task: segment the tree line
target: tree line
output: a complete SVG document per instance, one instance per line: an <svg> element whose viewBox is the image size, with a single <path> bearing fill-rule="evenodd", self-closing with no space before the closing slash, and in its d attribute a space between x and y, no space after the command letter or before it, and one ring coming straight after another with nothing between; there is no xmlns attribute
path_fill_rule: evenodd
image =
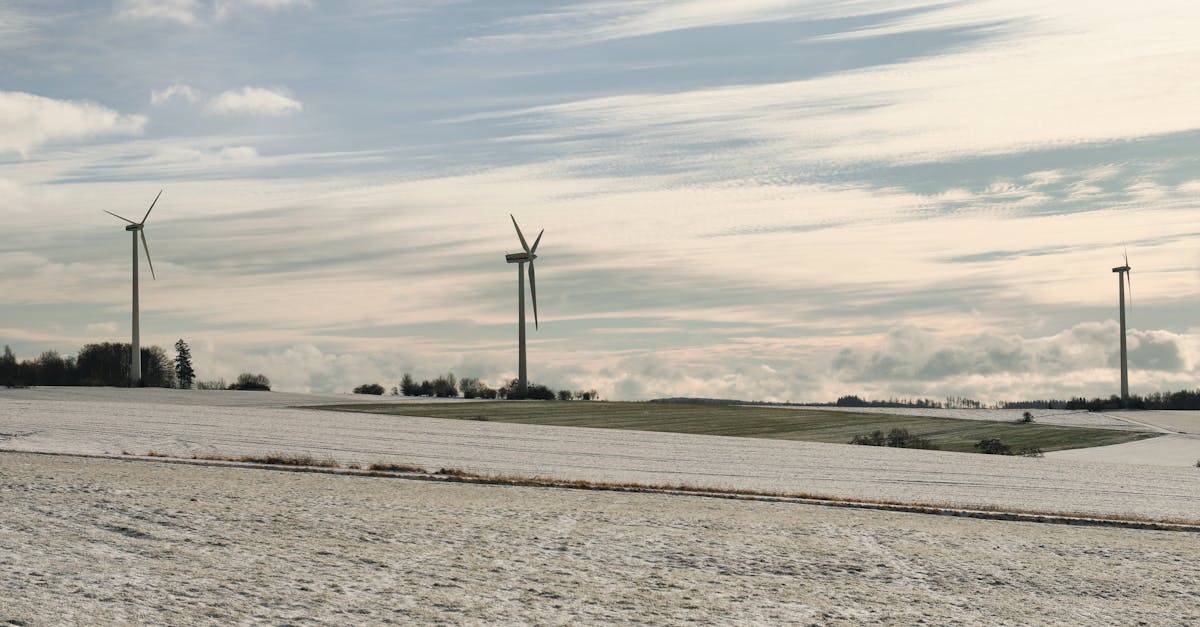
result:
<svg viewBox="0 0 1200 627"><path fill-rule="evenodd" d="M1200 389L1196 390L1164 391L1151 393L1144 396L1131 394L1128 400L1128 409L1161 410L1200 410ZM1074 397L1068 400L1054 399L1030 401L1003 402L998 405L1003 408L1018 409L1056 409L1102 411L1122 409L1121 397L1115 395L1106 398L1098 397L1089 399L1085 397Z"/></svg>
<svg viewBox="0 0 1200 627"><path fill-rule="evenodd" d="M6 345L0 358L0 386L11 387L50 386L95 386L130 387L131 344L104 342L84 345L76 355L63 356L51 349L32 359L18 360L10 346ZM242 372L234 383L226 385L224 381L197 381L188 345L182 338L175 343L176 355L173 359L159 346L141 347L140 352L142 377L139 387L263 390L270 390L270 381L265 375Z"/></svg>
<svg viewBox="0 0 1200 627"><path fill-rule="evenodd" d="M51 349L32 359L18 360L9 346L5 346L0 361L0 385L11 387L44 386L103 386L128 387L132 349L130 343L103 343L84 345L75 356L63 356ZM140 348L142 387L176 387L180 381L172 359L158 345Z"/></svg>
<svg viewBox="0 0 1200 627"><path fill-rule="evenodd" d="M597 391L593 389L576 391L564 390L554 391L547 386L530 382L526 388L526 392L523 396L520 391L519 379L513 379L494 389L479 379L472 377L457 378L453 373L442 374L431 380L423 380L419 383L408 373L404 373L398 386L391 387L391 394L398 396L452 398L461 396L468 399L547 400L600 400ZM358 386L352 391L357 394L384 394L384 387L376 382Z"/></svg>

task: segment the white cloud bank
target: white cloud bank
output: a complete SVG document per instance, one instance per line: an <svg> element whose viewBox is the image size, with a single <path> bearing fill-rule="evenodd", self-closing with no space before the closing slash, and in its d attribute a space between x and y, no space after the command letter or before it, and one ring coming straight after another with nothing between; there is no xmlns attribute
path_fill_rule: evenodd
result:
<svg viewBox="0 0 1200 627"><path fill-rule="evenodd" d="M213 98L209 104L209 109L214 112L225 114L244 114L274 116L281 116L302 110L302 104L279 90L273 90L262 88L247 86L239 90L232 90L226 91Z"/></svg>
<svg viewBox="0 0 1200 627"><path fill-rule="evenodd" d="M138 135L143 132L147 119L139 115L123 115L116 111L90 102L57 100L22 92L0 92L0 153L12 151L25 156L34 148L48 142L78 140L104 135Z"/></svg>

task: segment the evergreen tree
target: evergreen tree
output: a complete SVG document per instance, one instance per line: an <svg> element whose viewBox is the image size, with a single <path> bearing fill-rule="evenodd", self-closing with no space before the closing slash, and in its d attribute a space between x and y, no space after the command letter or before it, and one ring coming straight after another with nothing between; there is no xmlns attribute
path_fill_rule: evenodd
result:
<svg viewBox="0 0 1200 627"><path fill-rule="evenodd" d="M5 386L12 386L17 385L18 362L13 352L9 346L5 345L2 358L0 356L0 385Z"/></svg>
<svg viewBox="0 0 1200 627"><path fill-rule="evenodd" d="M409 373L404 373L399 387L401 392L404 396L415 396L418 392L418 387L413 378Z"/></svg>
<svg viewBox="0 0 1200 627"><path fill-rule="evenodd" d="M182 389L191 389L195 379L195 375L191 360L190 349L186 342L181 338L176 342L175 347L177 354L175 361L175 371L179 387Z"/></svg>

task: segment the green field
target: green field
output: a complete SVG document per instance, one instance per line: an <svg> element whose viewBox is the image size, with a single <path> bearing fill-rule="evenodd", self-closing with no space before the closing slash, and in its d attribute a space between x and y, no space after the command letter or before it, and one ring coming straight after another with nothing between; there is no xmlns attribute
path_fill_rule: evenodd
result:
<svg viewBox="0 0 1200 627"><path fill-rule="evenodd" d="M941 418L744 406L617 402L562 402L554 401L502 402L354 404L313 407L318 409L467 420L481 420L512 423L633 430L840 443L849 443L854 436L880 430L886 433L895 428L907 429L910 433L928 438L943 451L977 452L973 446L985 438L997 438L1016 451L1034 447L1047 451L1117 444L1151 437L1155 434L1089 428Z"/></svg>

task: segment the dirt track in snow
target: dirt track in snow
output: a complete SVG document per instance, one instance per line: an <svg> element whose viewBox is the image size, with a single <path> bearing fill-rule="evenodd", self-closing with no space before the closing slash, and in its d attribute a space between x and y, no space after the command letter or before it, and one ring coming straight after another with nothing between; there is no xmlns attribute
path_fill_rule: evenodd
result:
<svg viewBox="0 0 1200 627"><path fill-rule="evenodd" d="M0 620L26 624L445 623L605 624L617 621L640 623L775 624L1126 624L1182 625L1200 623L1200 547L1194 534L1019 523L679 496L449 484L0 452Z"/></svg>

